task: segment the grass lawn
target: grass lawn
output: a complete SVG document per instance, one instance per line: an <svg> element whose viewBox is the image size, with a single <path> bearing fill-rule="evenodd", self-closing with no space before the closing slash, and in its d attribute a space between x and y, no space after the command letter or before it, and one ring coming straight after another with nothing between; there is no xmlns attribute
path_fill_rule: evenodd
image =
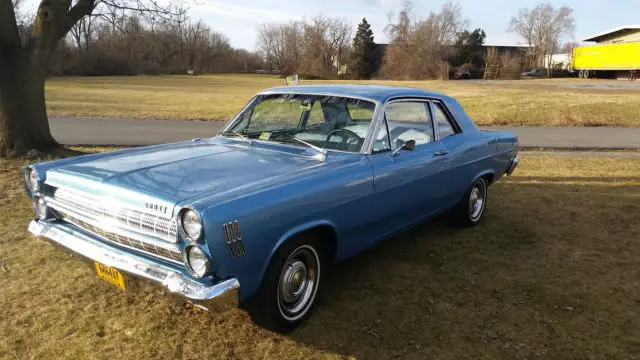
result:
<svg viewBox="0 0 640 360"><path fill-rule="evenodd" d="M204 75L196 76L81 77L51 78L46 83L47 106L51 116L82 116L138 118L228 120L258 91L268 87L283 85L285 81L274 76L260 75ZM423 81L361 81L357 83L382 84L423 88L437 91L456 97L478 125L532 125L555 126L640 126L640 91L636 89L606 89L553 86L544 80L513 82ZM584 80L572 79L570 83L583 84L599 80ZM326 83L321 81L301 81L302 85ZM348 83L345 81L332 81L332 83Z"/></svg>
<svg viewBox="0 0 640 360"><path fill-rule="evenodd" d="M327 283L324 299L309 322L288 336L279 336L256 327L242 310L212 315L155 293L126 293L99 279L81 262L28 234L26 228L33 211L22 188L20 171L23 161L0 160L0 265L0 359L177 359L252 359L335 358L386 359L399 357L410 359L536 359L632 359L640 353L640 327L638 323L640 299L640 171L640 159L564 158L525 154L515 175L492 185L485 222L477 228L464 230L450 228L443 219L437 219L408 232L338 266Z"/></svg>

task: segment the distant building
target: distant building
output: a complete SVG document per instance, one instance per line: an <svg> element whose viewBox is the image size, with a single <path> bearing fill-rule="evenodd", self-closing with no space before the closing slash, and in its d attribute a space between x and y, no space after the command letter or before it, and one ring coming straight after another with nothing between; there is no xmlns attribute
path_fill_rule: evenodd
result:
<svg viewBox="0 0 640 360"><path fill-rule="evenodd" d="M515 55L523 55L527 53L532 47L527 45L519 45L515 46L507 45L482 45L485 50L485 51L490 48L495 48L499 55L500 54L510 52Z"/></svg>
<svg viewBox="0 0 640 360"><path fill-rule="evenodd" d="M550 69L565 70L571 70L571 54L565 53L556 53L558 54L546 55L545 57L544 64L544 68Z"/></svg>
<svg viewBox="0 0 640 360"><path fill-rule="evenodd" d="M631 42L640 42L640 25L627 25L614 28L582 39L582 41L587 42L595 42L601 44L611 44Z"/></svg>

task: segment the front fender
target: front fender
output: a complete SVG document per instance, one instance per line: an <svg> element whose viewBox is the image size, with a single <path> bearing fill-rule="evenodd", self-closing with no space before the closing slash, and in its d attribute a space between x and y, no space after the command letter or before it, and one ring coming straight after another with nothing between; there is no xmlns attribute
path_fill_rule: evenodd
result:
<svg viewBox="0 0 640 360"><path fill-rule="evenodd" d="M324 219L320 220L315 220L301 224L292 228L279 238L269 255L266 262L263 266L260 272L260 280L261 282L271 261L277 252L284 243L297 235L309 230L316 228L323 227L329 227L333 230L334 234L338 234L338 232L335 224L334 224L329 220Z"/></svg>

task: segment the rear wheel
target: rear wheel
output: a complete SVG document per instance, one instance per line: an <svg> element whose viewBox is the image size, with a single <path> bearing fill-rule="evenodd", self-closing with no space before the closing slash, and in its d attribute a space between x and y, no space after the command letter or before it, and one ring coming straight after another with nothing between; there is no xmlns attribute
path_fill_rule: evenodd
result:
<svg viewBox="0 0 640 360"><path fill-rule="evenodd" d="M260 288L247 305L247 309L254 322L270 330L283 333L290 332L309 316L316 300L323 274L323 250L318 240L308 236L302 236L286 243L280 248L270 263Z"/></svg>
<svg viewBox="0 0 640 360"><path fill-rule="evenodd" d="M456 225L462 227L471 227L477 225L482 219L486 205L488 192L488 185L487 180L483 178L479 178L474 183L461 200L452 211L453 220Z"/></svg>

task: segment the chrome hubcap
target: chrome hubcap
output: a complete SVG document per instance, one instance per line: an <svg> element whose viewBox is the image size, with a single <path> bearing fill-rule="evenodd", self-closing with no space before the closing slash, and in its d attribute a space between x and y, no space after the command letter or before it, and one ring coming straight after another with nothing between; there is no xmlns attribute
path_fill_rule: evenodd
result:
<svg viewBox="0 0 640 360"><path fill-rule="evenodd" d="M281 283L281 288L282 296L284 301L290 303L294 302L299 299L306 288L309 282L307 278L307 269L305 264L300 261L295 261L286 268L283 276L283 280Z"/></svg>
<svg viewBox="0 0 640 360"><path fill-rule="evenodd" d="M469 202L469 213L472 220L477 220L481 215L484 207L485 201L485 189L484 184L480 183L475 185L471 191Z"/></svg>
<svg viewBox="0 0 640 360"><path fill-rule="evenodd" d="M278 302L282 315L289 320L295 320L304 315L313 301L317 288L319 276L319 262L318 255L312 247L304 245L294 251L287 260L283 268L279 279L278 290Z"/></svg>

